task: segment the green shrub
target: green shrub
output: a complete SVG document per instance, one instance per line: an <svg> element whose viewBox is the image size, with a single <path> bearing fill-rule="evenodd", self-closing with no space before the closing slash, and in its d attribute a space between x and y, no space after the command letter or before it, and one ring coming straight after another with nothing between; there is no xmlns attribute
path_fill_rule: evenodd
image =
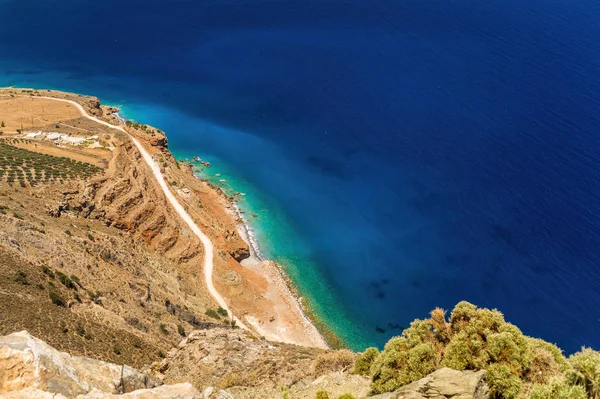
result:
<svg viewBox="0 0 600 399"><path fill-rule="evenodd" d="M573 368L567 373L569 381L571 385L580 385L584 387L589 397L595 399L600 398L600 353L589 348L583 348L581 351L576 353L568 358L568 361Z"/></svg>
<svg viewBox="0 0 600 399"><path fill-rule="evenodd" d="M65 300L61 297L59 293L53 290L49 291L49 296L53 304L62 307L67 307L67 304Z"/></svg>
<svg viewBox="0 0 600 399"><path fill-rule="evenodd" d="M545 341L525 336L520 329L504 320L504 316L499 311L480 308L467 302L460 302L452 311L448 321L443 310L438 308L431 312L430 319L416 320L398 337L390 339L380 354L372 348L359 356L355 364L355 372L363 375L370 371L372 380L371 391L376 394L394 391L403 386L420 379L440 367L447 367L458 370L486 370L492 399L508 399L530 397L536 399L580 399L584 390L588 398L600 399L600 353L587 348L567 359L559 348ZM526 388L522 390L523 383Z"/></svg>
<svg viewBox="0 0 600 399"><path fill-rule="evenodd" d="M71 278L59 271L57 271L56 274L57 275L60 282L66 287L70 289L77 290L77 287Z"/></svg>
<svg viewBox="0 0 600 399"><path fill-rule="evenodd" d="M327 391L323 390L318 390L316 394L316 399L329 399L329 395L328 395Z"/></svg>
<svg viewBox="0 0 600 399"><path fill-rule="evenodd" d="M489 355L484 349L485 343L481 337L477 336L470 336L466 331L462 331L452 338L452 339L446 348L446 352L442 361L442 366L451 368L456 370L477 369L484 369L489 362Z"/></svg>
<svg viewBox="0 0 600 399"><path fill-rule="evenodd" d="M23 285L29 285L29 283L27 279L27 274L26 272L21 270L22 271L18 271L15 277L14 281Z"/></svg>
<svg viewBox="0 0 600 399"><path fill-rule="evenodd" d="M366 349L363 353L358 356L355 362L353 373L362 375L366 376L370 374L370 369L373 362L379 354L378 348L371 347Z"/></svg>
<svg viewBox="0 0 600 399"><path fill-rule="evenodd" d="M547 384L551 378L559 376L566 372L570 369L570 365L560 349L554 345L539 339L527 337L528 344L530 351L530 359L529 366L525 374L526 380L539 384Z"/></svg>
<svg viewBox="0 0 600 399"><path fill-rule="evenodd" d="M501 399L513 399L517 397L521 389L522 383L518 376L511 371L510 367L504 364L494 364L489 366L487 370L486 377L487 383L490 389L491 397Z"/></svg>
<svg viewBox="0 0 600 399"><path fill-rule="evenodd" d="M451 313L450 326L452 337L446 348L442 365L458 370L473 369L485 369L491 361L491 353L487 350L488 336L500 332L500 327L506 324L502 314L496 310L479 309L474 305L463 301L458 304ZM500 356L502 346L516 344L512 348L516 352L515 357L522 355L519 351L522 343L518 338L519 345L514 341L516 332L508 328L503 335L495 337L496 348L495 354Z"/></svg>
<svg viewBox="0 0 600 399"><path fill-rule="evenodd" d="M161 332L165 335L169 335L169 331L166 329L166 325L164 323L160 323L159 328Z"/></svg>
<svg viewBox="0 0 600 399"><path fill-rule="evenodd" d="M221 307L218 307L217 312L220 315L227 318L228 314L227 310Z"/></svg>
<svg viewBox="0 0 600 399"><path fill-rule="evenodd" d="M177 324L178 333L183 337L187 336L186 335L186 334L185 330L183 326L179 324L178 326Z"/></svg>
<svg viewBox="0 0 600 399"><path fill-rule="evenodd" d="M208 316L213 318L218 319L220 318L218 314L215 310L211 309L207 309L205 313Z"/></svg>
<svg viewBox="0 0 600 399"><path fill-rule="evenodd" d="M71 274L70 279L79 286L79 287L84 288L78 276Z"/></svg>
<svg viewBox="0 0 600 399"><path fill-rule="evenodd" d="M371 369L372 373L372 392L379 393L389 392L397 389L404 385L422 378L436 369L438 365L438 354L433 344L429 343L425 343L419 344L411 348L407 339L403 336L393 338L385 345L384 349L378 357L374 361Z"/></svg>
<svg viewBox="0 0 600 399"><path fill-rule="evenodd" d="M113 351L116 355L120 355L121 353L121 349L116 343L113 347Z"/></svg>
<svg viewBox="0 0 600 399"><path fill-rule="evenodd" d="M341 395L337 398L340 399L355 399L355 398L352 394L346 393Z"/></svg>
<svg viewBox="0 0 600 399"><path fill-rule="evenodd" d="M515 326L507 322L499 328L500 333L490 334L487 338L487 350L493 363L501 363L506 364L520 376L529 366L529 348L527 340L520 330Z"/></svg>
<svg viewBox="0 0 600 399"><path fill-rule="evenodd" d="M587 399L587 395L584 387L576 385L569 385L567 381L558 379L553 379L547 384L534 384L529 395L529 399Z"/></svg>
<svg viewBox="0 0 600 399"><path fill-rule="evenodd" d="M95 302L97 300L102 296L102 292L97 290L98 291L94 292L90 290L86 290L87 293L90 298L91 299Z"/></svg>
<svg viewBox="0 0 600 399"><path fill-rule="evenodd" d="M76 333L81 336L84 336L86 333L86 331L84 327L81 323L78 323L76 327Z"/></svg>
<svg viewBox="0 0 600 399"><path fill-rule="evenodd" d="M407 375L411 382L416 381L424 377L438 368L438 356L436 350L432 344L424 343L425 344L420 344L409 350L407 361Z"/></svg>

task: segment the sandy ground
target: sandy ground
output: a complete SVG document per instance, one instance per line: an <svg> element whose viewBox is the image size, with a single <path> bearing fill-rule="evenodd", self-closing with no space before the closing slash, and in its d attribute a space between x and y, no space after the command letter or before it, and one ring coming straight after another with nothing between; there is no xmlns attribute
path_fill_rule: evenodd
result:
<svg viewBox="0 0 600 399"><path fill-rule="evenodd" d="M39 127L60 123L62 121L75 119L79 117L78 111L72 106L67 103L65 103L33 97L9 97L5 98L0 98L0 123L4 122L5 126L0 128L0 130L6 133L15 133L17 129L30 130L34 130Z"/></svg>
<svg viewBox="0 0 600 399"><path fill-rule="evenodd" d="M274 261L258 261L255 259L243 261L244 266L254 270L266 279L268 283L265 298L273 302L272 317L268 320L260 320L250 315L246 316L247 321L262 335L270 340L305 346L327 348L327 345L318 331L304 314L299 301L289 289L283 277L279 266Z"/></svg>
<svg viewBox="0 0 600 399"><path fill-rule="evenodd" d="M250 234L249 228L236 207L232 210L238 218L238 232L250 247L250 257L242 261L242 265L254 271L267 280L267 286L264 297L273 303L273 315L267 320L263 320L247 315L246 319L260 334L271 340L311 347L328 348L327 344L310 319L304 314L300 301L289 288L284 278L284 272L278 264L272 261L262 259Z"/></svg>

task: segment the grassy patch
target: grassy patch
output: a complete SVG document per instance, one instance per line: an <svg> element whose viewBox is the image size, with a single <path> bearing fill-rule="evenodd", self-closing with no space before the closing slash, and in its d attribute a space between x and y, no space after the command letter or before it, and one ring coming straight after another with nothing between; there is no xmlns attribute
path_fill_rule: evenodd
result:
<svg viewBox="0 0 600 399"><path fill-rule="evenodd" d="M52 290L49 292L49 296L53 304L57 306L63 307L67 307L67 303L64 299L57 291Z"/></svg>
<svg viewBox="0 0 600 399"><path fill-rule="evenodd" d="M27 279L27 274L26 272L21 270L22 271L18 271L15 277L15 282L16 282L23 285L29 285L29 283Z"/></svg>
<svg viewBox="0 0 600 399"><path fill-rule="evenodd" d="M56 274L58 278L59 281L66 287L70 289L77 290L77 287L75 283L70 277L59 271L57 271Z"/></svg>
<svg viewBox="0 0 600 399"><path fill-rule="evenodd" d="M212 318L219 319L220 319L219 314L213 309L207 309L205 313L208 316Z"/></svg>
<svg viewBox="0 0 600 399"><path fill-rule="evenodd" d="M220 315L224 317L227 317L228 315L228 311L221 307L218 307L217 312Z"/></svg>

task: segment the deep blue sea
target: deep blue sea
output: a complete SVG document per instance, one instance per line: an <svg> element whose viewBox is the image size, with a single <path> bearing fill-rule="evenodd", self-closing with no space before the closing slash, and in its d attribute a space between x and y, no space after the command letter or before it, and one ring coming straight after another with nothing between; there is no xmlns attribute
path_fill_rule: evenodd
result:
<svg viewBox="0 0 600 399"><path fill-rule="evenodd" d="M204 177L226 176L231 189L247 192L243 205L260 215L252 222L264 252L282 262L303 294L331 327L354 349L379 345L436 306L449 309L461 300L499 309L527 334L550 340L572 353L584 345L600 348L600 2L589 0L123 0L0 0L0 84L62 89L96 95L110 103L123 105L126 116L166 130L172 150L180 157L199 155L214 162Z"/></svg>

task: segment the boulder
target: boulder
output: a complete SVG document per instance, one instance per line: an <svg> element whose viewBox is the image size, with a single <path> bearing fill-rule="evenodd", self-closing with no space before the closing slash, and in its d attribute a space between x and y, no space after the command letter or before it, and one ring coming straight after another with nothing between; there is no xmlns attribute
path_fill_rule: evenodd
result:
<svg viewBox="0 0 600 399"><path fill-rule="evenodd" d="M161 134L150 138L150 145L156 147L164 148L168 148L168 141L166 136Z"/></svg>
<svg viewBox="0 0 600 399"><path fill-rule="evenodd" d="M0 337L0 394L31 388L71 397L89 392L95 389L110 393L128 392L143 388L150 388L155 386L159 383L147 375L127 366L122 366L92 359L74 356L56 350L40 340L32 336L27 331L23 331Z"/></svg>
<svg viewBox="0 0 600 399"><path fill-rule="evenodd" d="M485 371L458 371L447 368L443 368L434 372L420 380L412 383L401 388L396 392L388 393L371 397L371 399L475 399L489 399L489 390L485 380Z"/></svg>

